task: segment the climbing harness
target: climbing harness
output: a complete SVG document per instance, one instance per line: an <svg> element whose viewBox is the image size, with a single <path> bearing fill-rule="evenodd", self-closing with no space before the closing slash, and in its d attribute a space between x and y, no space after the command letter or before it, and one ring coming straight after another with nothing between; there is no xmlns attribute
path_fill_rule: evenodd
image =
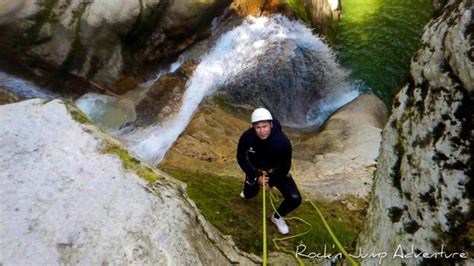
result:
<svg viewBox="0 0 474 266"><path fill-rule="evenodd" d="M335 243L338 248L348 261L354 266L358 266L358 264L350 255L344 248L332 230L322 213L313 202L307 194L307 193L301 190L304 196L315 210L321 219L327 231ZM299 237L303 236L307 234L312 230L312 226L310 223L299 217L294 216L294 217L285 218L285 220L296 220L300 221L309 226L309 229L301 233L295 235L279 238L275 238L272 240L274 244L277 249L282 250L288 253L293 254L293 252L289 250L278 245L277 241L282 241ZM267 265L267 261L266 220L266 192L264 186L262 196L263 194L263 265ZM270 201L273 211L279 215L279 214L275 207L274 200L276 200L276 196L270 191ZM295 257L299 265L304 265L304 263L300 257L295 253ZM296 172L296 167L294 162L292 159L292 165L295 173ZM299 187L298 181L295 174L295 181L298 187ZM266 183L266 175L264 180Z"/></svg>

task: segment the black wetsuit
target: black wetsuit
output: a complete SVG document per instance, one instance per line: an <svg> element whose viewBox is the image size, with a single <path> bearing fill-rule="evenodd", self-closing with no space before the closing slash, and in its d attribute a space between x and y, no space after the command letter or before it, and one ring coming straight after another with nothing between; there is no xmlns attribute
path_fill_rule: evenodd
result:
<svg viewBox="0 0 474 266"><path fill-rule="evenodd" d="M271 133L267 139L263 140L258 137L253 127L245 131L240 138L237 150L237 159L240 166L246 175L246 180L244 186L244 196L247 198L254 198L258 193L260 188L257 181L259 175L261 175L261 171L265 171L269 172L269 183L270 187L276 186L282 194L285 199L278 209L278 213L283 216L295 209L301 204L301 197L299 192L293 179L289 173L291 166L292 149L291 144L287 136L283 133L281 125L278 120L273 120L273 126Z"/></svg>

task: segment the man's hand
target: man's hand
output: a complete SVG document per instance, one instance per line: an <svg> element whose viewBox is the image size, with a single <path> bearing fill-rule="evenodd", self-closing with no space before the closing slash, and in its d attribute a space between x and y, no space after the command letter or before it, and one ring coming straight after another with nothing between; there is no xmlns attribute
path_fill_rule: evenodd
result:
<svg viewBox="0 0 474 266"><path fill-rule="evenodd" d="M267 176L259 176L258 179L258 184L259 184L261 188L265 182L265 189L267 192L271 190L271 188L268 183L269 179L269 177Z"/></svg>

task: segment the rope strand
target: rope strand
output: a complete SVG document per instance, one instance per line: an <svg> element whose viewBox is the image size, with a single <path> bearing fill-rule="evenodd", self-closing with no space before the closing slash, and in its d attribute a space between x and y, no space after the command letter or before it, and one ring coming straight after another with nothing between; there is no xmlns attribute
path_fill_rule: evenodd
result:
<svg viewBox="0 0 474 266"><path fill-rule="evenodd" d="M325 228L331 237L338 248L348 261L354 266L358 266L358 264L350 255L339 241L321 212L313 202L310 198L305 191L301 190L304 197L308 200L311 205L316 211L323 223ZM272 240L275 246L278 250L282 250L287 253L294 255L295 258L300 266L304 266L305 265L301 258L295 253L279 245L278 246L278 241L283 241L303 236L309 233L313 228L312 224L301 218L296 216L291 216L293 217L284 218L286 220L297 220L309 226L307 230L301 233L294 235L278 238L273 238ZM263 188L263 253L263 265L267 265L267 247L266 224L266 190L264 186ZM270 201L273 211L281 217L276 208L274 202L278 199L270 190ZM292 165L295 173L297 168L296 167L294 162L292 159ZM295 174L295 181L298 187L299 186L297 178Z"/></svg>

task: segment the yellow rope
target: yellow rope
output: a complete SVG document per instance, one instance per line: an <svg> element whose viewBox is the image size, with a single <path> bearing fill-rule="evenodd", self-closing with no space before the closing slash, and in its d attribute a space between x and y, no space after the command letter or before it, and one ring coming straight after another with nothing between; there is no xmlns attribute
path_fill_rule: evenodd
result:
<svg viewBox="0 0 474 266"><path fill-rule="evenodd" d="M267 264L267 249L266 230L266 192L266 188L264 185L262 194L263 196L263 231L263 265L266 266ZM264 182L266 182L265 180L264 178Z"/></svg>
<svg viewBox="0 0 474 266"><path fill-rule="evenodd" d="M344 248L332 230L321 212L316 206L310 198L305 191L301 190L306 199L307 199L316 211L320 217L326 229L335 243L336 245L346 258L347 259L349 260L352 265L358 266L358 264L349 254ZM293 160L292 161L292 165L295 173L297 172L295 164ZM295 181L297 181L296 174L295 175Z"/></svg>
<svg viewBox="0 0 474 266"><path fill-rule="evenodd" d="M335 243L338 248L350 263L355 266L358 266L358 264L348 253L344 248L330 227L320 210L316 206L310 198L305 191L301 190L305 198L309 201L312 206L316 211L320 217L326 229ZM286 237L276 238L271 239L278 250L282 250L290 254L294 254L295 257L299 265L301 266L305 265L301 258L295 253L279 245L278 246L278 241L283 241L303 236L307 234L312 230L312 226L310 223L299 217L293 216L295 217L283 218L286 220L297 220L303 222L310 227L304 232ZM262 186L263 190L262 196L263 202L263 265L267 265L267 250L266 227L266 191L265 186ZM270 191L270 201L273 211L281 217L276 208L273 200L277 200L276 196ZM296 172L296 167L294 162L292 159L292 165L295 173ZM298 181L295 174L295 181L299 187ZM264 183L266 179L266 177L264 173Z"/></svg>
<svg viewBox="0 0 474 266"><path fill-rule="evenodd" d="M289 217L283 219L288 220L297 220L302 222L309 226L309 228L305 232L285 237L277 238L273 238L272 240L274 244L277 249L282 250L289 254L291 254L295 256L295 258L300 266L304 266L305 264L297 254L292 251L278 245L278 241L283 241L295 238L300 237L307 234L312 230L312 226L310 223L299 217ZM270 202L273 209L275 213L276 213L281 217L277 210L276 209L274 202L275 199L276 201L276 196L272 193L270 191Z"/></svg>

